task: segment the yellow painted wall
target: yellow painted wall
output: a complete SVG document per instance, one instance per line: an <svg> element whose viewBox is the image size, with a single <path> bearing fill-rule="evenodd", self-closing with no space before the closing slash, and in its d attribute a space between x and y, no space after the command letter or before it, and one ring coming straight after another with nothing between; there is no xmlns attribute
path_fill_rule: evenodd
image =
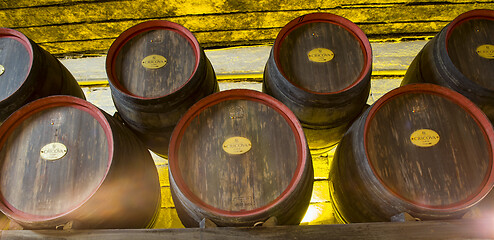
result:
<svg viewBox="0 0 494 240"><path fill-rule="evenodd" d="M53 54L60 56L71 55L75 56L104 55L115 38L125 30L141 22L154 19L163 19L179 23L192 31L203 47L218 47L272 43L280 29L291 20L304 14L315 12L329 12L348 18L362 28L372 41L379 41L393 39L416 39L434 35L456 16L466 11L479 8L494 9L494 0L455 0L445 1L423 0L336 0L332 1L320 0L309 1L303 0L263 0L259 1L245 0L112 0L103 1L89 0L3 0L0 3L0 26L19 30Z"/></svg>

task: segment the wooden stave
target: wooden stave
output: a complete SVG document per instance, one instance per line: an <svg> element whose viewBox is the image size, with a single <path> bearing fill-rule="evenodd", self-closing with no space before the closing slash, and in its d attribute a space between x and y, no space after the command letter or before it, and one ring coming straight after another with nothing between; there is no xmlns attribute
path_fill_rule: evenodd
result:
<svg viewBox="0 0 494 240"><path fill-rule="evenodd" d="M285 201L287 205L279 204L274 208L269 211L254 215L238 217L226 217L213 214L208 211L198 207L180 192L176 190L178 188L174 179L170 177L171 194L179 217L182 223L186 227L199 227L199 223L205 218L209 219L218 226L237 227L252 227L257 223L264 222L273 216L277 218L277 225L298 225L306 211L311 198L313 181L305 181L297 186L296 192L300 192L301 198L297 198L293 196ZM308 169L309 175L305 175L303 179L313 179L313 173L312 164ZM309 150L307 147L307 153Z"/></svg>
<svg viewBox="0 0 494 240"><path fill-rule="evenodd" d="M176 124L184 112L196 102L206 96L219 91L219 86L216 80L216 76L212 65L192 33L182 26L175 23L162 20L150 21L139 24L125 31L111 46L106 61L106 69L109 80L112 98L118 114L124 122L145 144L148 148L160 156L167 157L169 139ZM140 33L149 29L159 28L164 26L186 34L189 39L196 49L197 67L192 75L184 85L173 93L163 96L151 98L145 98L137 96L127 92L120 84L113 71L113 65L119 49L121 45L125 44L125 39L136 32ZM149 123L143 122L151 118L159 118L160 122ZM142 114L149 116L140 116Z"/></svg>
<svg viewBox="0 0 494 240"><path fill-rule="evenodd" d="M21 107L26 104L37 99L53 95L71 95L82 99L86 99L84 94L81 88L73 76L65 66L61 62L22 33L12 29L4 28L0 28L0 34L18 39L28 50L32 58L31 62L31 66L28 74L22 85L6 99L0 101L0 122L4 121L8 116Z"/></svg>
<svg viewBox="0 0 494 240"><path fill-rule="evenodd" d="M311 158L307 144L303 148L301 155L305 155L303 170L300 174L301 181L293 187L290 194L284 196L283 200L275 200L276 204L271 203L269 208L261 207L260 210L251 210L246 215L239 212L217 213L214 207L209 208L191 199L179 186L173 172L177 169L175 161L176 157L175 150L179 144L176 140L183 128L188 126L187 120L200 112L201 108L213 105L223 99L235 99L235 97L244 95L248 97L253 97L253 101L264 101L267 99L271 102L276 99L269 100L270 96L252 90L242 89L235 90L228 90L208 96L192 106L190 110L183 116L175 129L171 138L170 147L171 151L169 161L170 164L169 171L170 184L172 197L180 219L185 227L198 227L201 220L206 218L212 221L218 226L253 226L257 223L262 222L273 216L277 217L278 224L285 225L292 225L299 224L306 210L311 199L314 175ZM280 107L285 111L290 111L279 102L275 106ZM289 118L293 121L296 117L294 115Z"/></svg>
<svg viewBox="0 0 494 240"><path fill-rule="evenodd" d="M476 120L478 124L482 126L490 144L491 159L489 176L477 195L463 203L447 208L421 206L407 201L393 194L378 178L369 164L369 160L365 149L365 130L369 121L369 116L376 111L374 105L363 113L352 125L343 138L336 150L329 177L332 189L330 193L335 210L342 221L347 223L360 222L383 222L391 221L391 217L395 216L401 213L409 213L412 217L422 220L443 220L460 218L477 204L485 197L490 195L490 190L494 184L493 165L493 149L494 132L492 126L484 113L472 102L458 93L446 88L431 84L418 83L420 84L411 84L394 90L386 95L375 104L382 104L392 94L417 90L431 92L454 99L458 99Z"/></svg>
<svg viewBox="0 0 494 240"><path fill-rule="evenodd" d="M485 9L476 9L464 13L458 16L446 26L432 39L427 43L414 59L410 65L400 85L403 86L407 84L418 83L431 83L447 87L462 94L475 103L481 108L491 121L494 121L494 106L492 103L494 100L494 91L479 85L463 75L453 63L448 54L446 44L449 34L454 27L461 22L476 18L482 18L494 20L494 11Z"/></svg>
<svg viewBox="0 0 494 240"><path fill-rule="evenodd" d="M90 114L94 114L102 125L109 139L110 162L103 180L91 196L78 206L62 214L48 217L33 215L16 210L10 210L1 194L0 210L9 218L27 229L54 229L71 222L73 229L127 228L143 228L151 226L159 211L161 195L157 170L151 155L139 139L119 121L85 100L70 96L50 96L33 101L12 114L0 128L0 141L2 145L18 123L35 113L51 107L65 106L69 105L89 110ZM130 196L136 196L133 203L122 201ZM100 213L110 209L115 215L104 215ZM136 191L150 197L144 198L137 198ZM128 176L134 176L135 180L127 181ZM119 186L119 191L115 192L115 186ZM119 202L118 207L114 202ZM139 202L136 207L135 201ZM126 182L123 186L122 181Z"/></svg>
<svg viewBox="0 0 494 240"><path fill-rule="evenodd" d="M366 102L370 92L370 80L372 65L372 51L369 41L363 32L353 23L346 19L339 16L327 13L314 13L302 16L293 20L285 26L279 34L271 51L264 70L262 91L274 97L282 102L290 108L299 119L303 127L309 131L317 134L311 134L315 139L309 139L309 146L311 150L323 150L336 145L350 125L362 112L366 106ZM365 58L364 68L359 78L350 86L340 91L325 93L318 93L305 90L291 83L282 73L276 60L275 51L284 35L290 29L305 22L319 21L331 21L344 27L349 31L353 33L360 42ZM320 146L310 144L317 141L322 141L327 142ZM316 132L319 132L327 137L321 138Z"/></svg>

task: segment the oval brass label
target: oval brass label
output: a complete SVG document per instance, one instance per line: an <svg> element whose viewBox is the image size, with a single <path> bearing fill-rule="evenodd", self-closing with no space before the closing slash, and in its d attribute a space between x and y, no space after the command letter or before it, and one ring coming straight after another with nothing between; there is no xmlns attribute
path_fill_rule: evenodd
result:
<svg viewBox="0 0 494 240"><path fill-rule="evenodd" d="M334 53L330 50L325 48L315 48L308 53L308 57L310 61L315 62L322 63L331 61L334 57Z"/></svg>
<svg viewBox="0 0 494 240"><path fill-rule="evenodd" d="M160 55L149 55L142 60L142 66L148 69L158 69L164 67L167 63L167 59L164 57Z"/></svg>
<svg viewBox="0 0 494 240"><path fill-rule="evenodd" d="M479 46L476 50L477 54L482 57L488 59L494 59L494 45L487 44Z"/></svg>
<svg viewBox="0 0 494 240"><path fill-rule="evenodd" d="M251 149L252 145L250 140L246 138L242 137L232 137L225 140L225 141L222 145L224 151L230 154L237 155L243 154L247 152Z"/></svg>
<svg viewBox="0 0 494 240"><path fill-rule="evenodd" d="M40 153L41 158L47 160L52 161L60 159L65 156L67 152L67 148L64 144L55 142L54 143L50 143L46 145L41 148Z"/></svg>
<svg viewBox="0 0 494 240"><path fill-rule="evenodd" d="M433 130L427 129L420 129L413 132L410 137L411 142L415 145L421 147L430 147L435 145L439 142L440 138L439 134Z"/></svg>

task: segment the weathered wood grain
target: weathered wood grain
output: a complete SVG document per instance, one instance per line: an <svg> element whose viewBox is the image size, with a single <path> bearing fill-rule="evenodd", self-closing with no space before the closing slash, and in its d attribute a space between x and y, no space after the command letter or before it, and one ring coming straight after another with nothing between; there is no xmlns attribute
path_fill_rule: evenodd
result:
<svg viewBox="0 0 494 240"><path fill-rule="evenodd" d="M312 164L303 132L294 115L289 112L287 108L266 94L249 90L230 90L211 95L205 98L192 107L182 118L172 136L169 158L170 170L170 184L175 205L184 225L188 227L197 227L202 218L208 218L219 226L251 226L272 216L277 217L279 224L299 224L309 204L312 191L313 173Z"/></svg>
<svg viewBox="0 0 494 240"><path fill-rule="evenodd" d="M347 88L357 80L365 67L365 56L361 46L360 40L354 36L351 32L340 26L329 23L320 22L318 23L309 23L294 30L280 41L278 56L274 56L278 58L280 71L287 79L295 85L311 91L320 93L337 92ZM313 62L318 57L311 57L318 55L322 50L331 51L330 53L323 53L331 56L321 62ZM309 54L316 49L316 52L311 55Z"/></svg>
<svg viewBox="0 0 494 240"><path fill-rule="evenodd" d="M360 0L356 1L344 0L331 1L331 3L319 0L310 3L302 1L279 1L275 2L269 1L259 1L257 5L251 3L247 6L251 8L272 6L281 8L285 10L302 7L305 7L309 4L318 7L324 6L341 7L348 7L366 5L376 5L397 4L395 3L414 5L425 4L430 5L447 3L451 4L472 3L472 0L450 0L446 2L431 0L416 0L412 1L402 0ZM122 2L122 0L38 0L34 1L24 0L20 0L16 1L4 1L0 2L0 8L5 9L28 8L54 6L67 6L92 2ZM231 9L236 6L236 8L242 8L241 4L231 3L227 1L221 0L219 1L210 3L210 8L216 8L228 6L226 9ZM140 5L145 4L146 0L138 0L133 4ZM181 11L199 11L196 9L185 9ZM479 0L478 2L493 2L489 0Z"/></svg>
<svg viewBox="0 0 494 240"><path fill-rule="evenodd" d="M475 19L460 24L453 29L447 41L448 51L451 60L458 70L468 78L486 89L494 90L494 83L491 78L494 74L494 62L490 59L482 57L477 53L476 49L481 45L490 44L492 52L494 52L494 48L492 45L494 42L494 38L491 33L494 32L494 19Z"/></svg>
<svg viewBox="0 0 494 240"><path fill-rule="evenodd" d="M176 32L168 30L153 30L135 36L122 46L117 55L113 66L116 73L115 77L124 89L137 96L149 98L161 97L175 92L187 82L191 76L196 66L196 58L194 50L186 38ZM147 57L157 55L163 57L165 62L158 68L154 69L150 69L142 64L143 60Z"/></svg>
<svg viewBox="0 0 494 240"><path fill-rule="evenodd" d="M461 106L441 97L417 93L395 98L377 111L368 126L366 136L369 162L374 168L376 175L395 193L416 204L436 207L465 201L468 197L477 194L478 188L488 175L490 159L490 148L483 129L469 113L464 111ZM411 134L418 129L427 129L434 130L439 135L440 139L436 145L429 147L420 147L410 143ZM392 128L392 134L388 134ZM407 126L408 122L413 124Z"/></svg>
<svg viewBox="0 0 494 240"><path fill-rule="evenodd" d="M370 85L372 54L371 46L366 36L354 23L337 15L325 13L313 13L296 18L283 27L276 39L266 65L263 77L263 91L279 100L290 108L301 122L307 137L311 151L325 151L337 144L352 122L362 111L369 95Z"/></svg>
<svg viewBox="0 0 494 240"><path fill-rule="evenodd" d="M12 114L0 127L0 140L1 144L0 159L2 166L0 173L0 182L2 197L0 205L2 212L25 228L34 229L52 229L71 221L74 228L145 228L156 216L160 201L160 189L157 171L149 152L142 144L121 122L101 111L89 102L70 96L52 96L35 101ZM60 148L52 148L56 142ZM58 153L47 156L46 152Z"/></svg>
<svg viewBox="0 0 494 240"><path fill-rule="evenodd" d="M0 38L0 64L2 67L2 73L0 76L0 100L4 100L12 95L16 91L19 89L26 79L29 73L29 68L32 62L32 57L25 46L24 47L20 41L10 38Z"/></svg>
<svg viewBox="0 0 494 240"><path fill-rule="evenodd" d="M222 0L209 2L199 1L190 1L184 2L159 0L154 2L138 1L111 1L83 2L76 4L66 4L34 8L28 8L6 9L0 10L3 25L13 28L69 24L81 24L95 22L120 21L145 19L166 18L177 18L188 16L198 19L212 17L219 15L243 14L247 16L251 14L264 15L262 20L274 19L270 16L278 15L285 12L284 16L290 16L289 12L299 14L309 11L331 11L335 14L344 16L357 23L365 23L393 21L447 21L468 9L475 8L485 8L485 6L492 6L492 1L471 2L465 1L461 3L443 2L439 3L425 2L415 4L407 2L391 1L385 3L381 0L370 1L366 3L343 1L321 1L311 2L296 0L283 0L276 3L269 1L261 1L257 2L245 1L234 3ZM244 25L249 24L252 28L257 27L261 24L283 24L275 21L269 22L257 21L249 17L236 23L220 24L210 27L221 27L228 28L240 24ZM419 14L401 14L406 9ZM447 9L452 11L441 14L437 13ZM36 16L29 16L33 11L37 12ZM190 28L195 32L201 29ZM201 28L209 28L207 25Z"/></svg>
<svg viewBox="0 0 494 240"><path fill-rule="evenodd" d="M413 83L427 82L445 86L456 91L465 96L479 106L492 121L494 120L494 106L493 102L494 96L494 86L490 80L494 67L494 62L490 58L491 50L489 55L483 57L477 52L477 48L482 45L494 48L492 44L494 38L491 32L494 27L494 11L490 10L473 10L459 16L447 27L442 29L417 55L410 65L402 82L402 85Z"/></svg>
<svg viewBox="0 0 494 240"><path fill-rule="evenodd" d="M51 95L60 94L70 95L84 98L84 94L74 78L66 68L52 55L41 48L20 32L7 28L0 28L0 64L3 70L0 76L0 122L5 120L10 114L21 107L25 104L37 99Z"/></svg>
<svg viewBox="0 0 494 240"><path fill-rule="evenodd" d="M115 107L113 104L109 87L107 86L83 86L82 88L88 100L111 115L113 115L116 111ZM376 79L372 79L371 86L371 90L370 95L368 99L367 104L371 105L373 103L389 91L399 87L402 79L396 78L378 78ZM237 82L233 81L223 81L219 83L219 87L220 91L232 89L249 89L258 91L262 91L262 83L258 82L249 82L241 81Z"/></svg>
<svg viewBox="0 0 494 240"><path fill-rule="evenodd" d="M64 213L81 204L92 194L104 178L109 157L108 144L105 133L99 122L88 113L74 108L53 108L34 115L15 128L2 148L0 157L3 161L0 180L3 198L14 208L26 213L43 216L50 216ZM43 160L40 151L45 145L55 142L60 143L67 147L67 153L62 159L55 161ZM90 137L91 141L87 141Z"/></svg>
<svg viewBox="0 0 494 240"><path fill-rule="evenodd" d="M272 44L281 28L267 29L237 30L232 30L209 32L194 32L194 34L203 47L207 48L218 47L226 47L246 45ZM361 29L369 36L372 42L375 37L375 41L385 40L390 37L381 38L381 34L390 34L393 40L414 39L425 39L433 36L445 26L447 22L438 23L432 22L419 22L415 23L381 23L370 25L360 25ZM59 41L53 37L50 42L41 42L39 45L57 56L73 56L77 57L105 55L116 37L118 33L116 31L112 38L100 38L96 39L86 38L85 34L81 32L81 39L73 40ZM51 32L55 35L62 33L78 31L87 27L67 26L59 27L47 27L48 29L27 28L21 30L29 35L38 35L39 38L45 38L49 35L41 35L38 33L44 31ZM130 27L136 22L118 24L116 23L111 23L90 27L95 32L101 31L103 35L107 33L106 29L111 29L122 25ZM87 35L92 38L92 33ZM71 28L69 29L61 29L59 28Z"/></svg>
<svg viewBox="0 0 494 240"><path fill-rule="evenodd" d="M296 138L291 128L283 117L273 109L263 104L244 100L233 100L220 103L203 110L200 114L193 119L183 134L180 144L180 151L177 159L172 159L180 165L181 175L189 189L200 199L213 207L228 211L250 211L266 205L277 198L288 186L294 175L300 153L297 152ZM231 137L240 137L248 139L252 144L248 152L237 155L232 155L226 152L223 143ZM267 148L265 146L276 143L278 139L284 139L284 148L277 147ZM236 109L243 115L235 119L230 117Z"/></svg>
<svg viewBox="0 0 494 240"><path fill-rule="evenodd" d="M388 221L393 216L405 211L414 217L422 219L441 219L461 217L465 212L488 193L493 183L492 172L492 143L494 139L492 125L482 112L463 96L449 89L431 84L417 84L398 88L388 93L360 116L345 135L337 148L330 172L330 179L334 190L332 194L335 206L347 222Z"/></svg>
<svg viewBox="0 0 494 240"><path fill-rule="evenodd" d="M280 28L293 18L312 12L330 12L347 18L356 23L372 38L378 38L383 35L394 36L432 36L456 16L466 11L479 8L494 9L493 1L472 2L468 1L443 2L439 3L423 1L411 3L407 2L377 0L373 1L350 2L344 1L337 2L327 1L314 2L298 1L280 1L275 3L264 1L253 3L246 1L234 4L227 1L215 1L211 2L195 1L180 2L176 1L156 2L151 3L140 1L125 1L81 2L58 5L54 2L34 8L5 8L0 10L0 24L23 32L52 53L61 55L92 54L102 54L107 50L113 39L126 29L140 22L153 19L166 19L183 25L193 32L204 46L211 47L266 43L272 42Z"/></svg>
<svg viewBox="0 0 494 240"><path fill-rule="evenodd" d="M202 48L192 34L184 27L175 23L167 21L146 21L127 30L113 43L107 57L107 73L112 93L112 98L119 115L131 130L154 152L162 156L167 155L170 136L174 127L184 112L198 100L218 90L218 86L214 71ZM151 56L158 56L163 58L159 67L150 69L141 63Z"/></svg>
<svg viewBox="0 0 494 240"><path fill-rule="evenodd" d="M228 81L234 81L240 85L245 84L253 84L262 80L263 73L272 45L256 45L254 46L247 46L205 50L205 54L210 61L215 71L216 76L219 81L225 81L225 85L229 83ZM371 42L373 55L372 74L376 79L383 76L403 76L412 61L427 42L423 39L418 41L394 42ZM77 80L81 86L104 84L108 84L105 64L106 56L98 57L74 58L61 58L59 59Z"/></svg>

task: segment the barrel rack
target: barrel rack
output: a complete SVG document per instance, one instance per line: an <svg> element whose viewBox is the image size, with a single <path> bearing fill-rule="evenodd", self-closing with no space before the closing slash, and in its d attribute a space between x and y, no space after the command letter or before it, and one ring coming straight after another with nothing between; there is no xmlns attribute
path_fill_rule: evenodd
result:
<svg viewBox="0 0 494 240"><path fill-rule="evenodd" d="M87 100L111 115L116 111L112 101L105 66L106 57L104 53L117 35L125 29L145 20L166 18L192 28L200 43L204 43L205 52L215 71L221 90L244 88L261 91L264 68L276 34L284 23L300 15L316 11L324 11L342 15L358 23L366 33L372 35L371 41L373 60L372 66L371 93L367 103L371 104L391 90L398 87L408 67L416 55L433 36L454 17L461 13L474 8L493 9L494 0L457 0L439 1L425 0L411 1L381 0L335 1L299 1L300 5L284 3L281 10L265 10L270 3L248 1L237 9L217 4L219 9L208 9L210 3L225 2L220 0L197 1L158 0L149 2L156 6L163 6L165 14L145 4L143 0L133 1L105 0L76 0L72 1L56 0L20 0L16 1L0 1L0 25L21 31L41 44L43 48L56 55L62 63L74 76L83 90ZM462 219L443 221L423 221L404 215L390 222L342 224L332 206L331 195L332 184L328 177L330 164L334 154L334 149L324 153L313 154L314 174L314 189L308 213L299 226L258 226L237 228L211 226L206 219L202 228L184 228L178 217L171 196L168 175L168 161L156 155L152 156L158 169L162 194L160 214L152 229L129 229L81 230L71 229L71 222L57 230L23 230L0 213L0 239L255 239L494 239L494 219L473 210ZM146 9L138 9L140 5L146 5ZM261 40L250 41L254 36ZM230 24L231 19L239 20ZM215 29L207 29L208 24ZM106 16L110 11L114 15ZM115 4L120 4L116 10Z"/></svg>
<svg viewBox="0 0 494 240"><path fill-rule="evenodd" d="M474 212L469 213L464 219L444 221L416 221L412 218L404 216L396 222L340 224L332 207L330 194L331 184L328 179L328 169L335 150L313 156L315 175L314 191L309 209L316 212L316 216L306 218L300 226L259 226L248 228L218 228L205 224L205 228L188 228L184 229L177 216L170 196L167 160L157 156L153 156L159 172L162 191L161 213L153 229L73 230L69 226L61 230L21 230L4 218L2 222L5 230L1 231L1 238L28 239L82 239L93 238L116 239L150 239L159 238L184 239L198 238L203 239L268 239L375 239L398 238L422 239L427 238L440 239L463 238L494 238L493 220L487 219ZM206 54L211 61L215 69L221 90L240 88L246 88L260 91L263 71L271 46L267 45L206 50ZM371 93L367 104L371 104L381 96L399 86L401 79L410 63L428 40L417 41L381 43L372 43L374 60ZM115 111L111 97L105 70L105 57L100 57L69 59L60 59L78 81L89 101L112 115Z"/></svg>

